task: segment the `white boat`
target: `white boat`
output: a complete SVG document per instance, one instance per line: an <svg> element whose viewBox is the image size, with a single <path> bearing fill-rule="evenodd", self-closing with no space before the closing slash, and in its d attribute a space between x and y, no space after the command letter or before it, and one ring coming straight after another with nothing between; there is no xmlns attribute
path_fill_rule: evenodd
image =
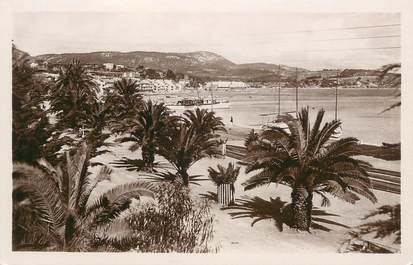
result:
<svg viewBox="0 0 413 265"><path fill-rule="evenodd" d="M275 115L275 117L275 118L271 120L264 123L263 124L260 128L266 130L264 129L278 128L282 129L287 132L289 132L289 129L287 124L281 120L282 116L289 115L293 117L295 120L297 117L297 113L294 111L290 111L292 112L285 112L281 114L269 113L260 114L260 116L265 117L270 117Z"/></svg>
<svg viewBox="0 0 413 265"><path fill-rule="evenodd" d="M279 128L283 130L288 133L290 132L290 131L287 124L285 122L281 121L280 116L277 116L274 120L264 123L261 127L261 129L265 130L268 129ZM340 126L334 131L330 138L331 140L335 140L340 139L340 138L342 135L342 127ZM293 116L294 119L297 119L297 116L295 112L289 112L283 114L288 114L292 116ZM264 116L269 115L271 114L262 114L259 116Z"/></svg>
<svg viewBox="0 0 413 265"><path fill-rule="evenodd" d="M191 99L185 98L181 100L180 100L175 103L171 104L167 104L167 108L168 107L173 110L184 110L197 108L212 109L229 109L231 105L229 101L227 100L217 100L209 98L203 99Z"/></svg>

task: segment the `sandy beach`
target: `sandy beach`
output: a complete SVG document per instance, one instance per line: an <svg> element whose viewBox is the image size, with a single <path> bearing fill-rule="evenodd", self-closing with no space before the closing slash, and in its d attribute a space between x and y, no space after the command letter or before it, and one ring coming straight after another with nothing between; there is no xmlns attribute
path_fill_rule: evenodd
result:
<svg viewBox="0 0 413 265"><path fill-rule="evenodd" d="M313 229L311 233L300 233L285 226L283 232L279 232L271 219L263 220L251 226L252 218L246 218L232 219L229 213L234 210L224 210L216 203L212 201L212 211L215 217L214 226L214 238L212 245L219 247L219 253L249 253L280 252L318 252L333 253L337 252L341 244L347 237L346 233L350 229L341 226L325 224L331 231L327 232ZM321 208L327 212L338 216L328 216L323 218L351 227L357 226L362 222L361 218L371 211L384 204L392 205L400 202L400 195L375 191L379 203L374 204L363 198L354 205L331 197L331 206ZM265 200L274 199L278 197L283 201L289 202L291 190L287 186L273 184L245 192L241 184L252 175L246 174L243 167L235 184L235 194L236 198L258 197ZM111 180L100 183L95 191L96 195L116 185L144 178L137 172L130 172L122 168L115 168L111 166L113 170ZM113 152L102 155L94 159L110 166L110 163L125 156L131 158L140 158L139 152L132 153L128 149L129 143L109 148ZM219 163L225 166L230 162L237 163L237 160L227 157L223 159L205 159L198 162L189 170L190 174L199 174L207 177L207 170L209 166L216 167ZM210 192L216 192L216 188L212 182L208 180L200 182L201 186L191 185L191 192L192 198L200 199L202 194ZM235 134L229 143L235 144L242 141ZM314 206L320 207L320 198L316 195L314 199ZM157 161L163 161L162 157L157 157ZM97 167L91 170L96 171ZM236 132L235 128L231 131Z"/></svg>

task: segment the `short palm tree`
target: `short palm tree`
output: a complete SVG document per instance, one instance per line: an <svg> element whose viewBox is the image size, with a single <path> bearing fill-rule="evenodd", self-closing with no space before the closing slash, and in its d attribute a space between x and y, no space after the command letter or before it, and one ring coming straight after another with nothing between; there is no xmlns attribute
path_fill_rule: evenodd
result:
<svg viewBox="0 0 413 265"><path fill-rule="evenodd" d="M133 142L129 149L135 151L141 148L142 152L142 158L145 170L153 171L155 155L158 151L158 147L161 141L168 135L169 125L174 118L170 116L170 112L166 106L162 103L154 103L150 100L142 103L142 109L138 111L135 117L129 118L124 120L121 126L126 129L126 131L130 135L117 139L118 142Z"/></svg>
<svg viewBox="0 0 413 265"><path fill-rule="evenodd" d="M231 194L229 204L233 204L234 202L234 198L235 188L234 184L238 176L240 171L240 167L235 167L233 163L229 163L226 169L221 165L217 165L217 170L211 167L208 168L209 177L212 181L217 187L217 192L218 198L220 197L221 185L226 184L230 185L229 186L230 190L227 194Z"/></svg>
<svg viewBox="0 0 413 265"><path fill-rule="evenodd" d="M13 170L13 217L13 236L15 249L23 249L33 250L39 248L58 251L80 251L89 250L93 246L94 232L98 229L110 226L124 210L128 209L132 199L141 196L153 196L152 187L149 183L133 182L117 186L99 195L92 201L92 194L99 182L108 178L111 172L108 168L104 167L93 179L89 178L88 166L91 153L91 146L84 142L74 154L66 153L65 160L55 168L44 160L39 161L39 166L32 166L22 163L15 163ZM27 223L27 214L32 219Z"/></svg>
<svg viewBox="0 0 413 265"><path fill-rule="evenodd" d="M168 137L166 137L160 146L160 154L168 160L177 171L176 176L182 181L185 186L188 186L191 178L188 174L188 169L199 160L208 157L216 157L220 156L219 146L220 146L219 136L211 132L213 130L209 128L204 128L204 130L199 130L199 127L189 119L185 119L184 121L178 122L176 126L171 126L169 129Z"/></svg>
<svg viewBox="0 0 413 265"><path fill-rule="evenodd" d="M92 111L97 100L97 86L93 79L86 71L86 70L79 61L73 59L73 61L61 68L59 72L59 76L55 83L50 90L50 112L55 113L62 127L69 128L78 129L82 123Z"/></svg>
<svg viewBox="0 0 413 265"><path fill-rule="evenodd" d="M238 176L240 171L240 167L235 167L233 163L230 162L227 167L228 168L224 168L221 164L217 166L217 170L211 167L208 168L209 177L217 187L218 186L222 184L234 184Z"/></svg>
<svg viewBox="0 0 413 265"><path fill-rule="evenodd" d="M366 170L370 165L365 162L351 157L360 154L356 147L359 141L355 138L344 138L334 142L328 143L331 136L342 123L337 120L326 123L321 127L324 111L320 109L312 129L310 125L308 107L301 110L296 120L290 115L284 116L283 121L289 126L289 132L279 128L270 129L265 131L260 135L259 140L251 144L244 162L247 166L246 172L258 172L244 183L246 190L271 183L279 183L289 185L292 189L291 197L292 202L289 208L284 209L290 217L291 227L301 230L309 230L311 223L312 201L314 192L322 196L324 206L330 203L325 194L328 193L352 203L359 200L358 194L376 203L376 198L370 189L370 182Z"/></svg>

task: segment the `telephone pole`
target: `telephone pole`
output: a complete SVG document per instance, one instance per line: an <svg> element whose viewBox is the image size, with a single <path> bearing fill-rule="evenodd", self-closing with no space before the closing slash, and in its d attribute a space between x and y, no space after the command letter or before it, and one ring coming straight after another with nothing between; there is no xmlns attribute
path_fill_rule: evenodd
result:
<svg viewBox="0 0 413 265"><path fill-rule="evenodd" d="M338 72L336 78L335 94L335 120L337 120L338 108L338 89L339 81Z"/></svg>
<svg viewBox="0 0 413 265"><path fill-rule="evenodd" d="M295 81L296 89L296 112L298 115L298 71L296 66L295 70L296 74L296 83Z"/></svg>
<svg viewBox="0 0 413 265"><path fill-rule="evenodd" d="M281 80L281 76L280 63L278 66L278 115L280 115L280 92Z"/></svg>

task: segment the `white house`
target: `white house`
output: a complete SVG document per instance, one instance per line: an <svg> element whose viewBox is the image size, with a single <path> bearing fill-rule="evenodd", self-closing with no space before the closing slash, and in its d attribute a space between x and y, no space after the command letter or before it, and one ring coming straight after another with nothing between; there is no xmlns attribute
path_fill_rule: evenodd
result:
<svg viewBox="0 0 413 265"><path fill-rule="evenodd" d="M106 70L113 70L114 68L114 64L112 63L105 63L103 64Z"/></svg>
<svg viewBox="0 0 413 265"><path fill-rule="evenodd" d="M33 68L35 68L39 66L39 64L35 62L31 62L33 63L30 63L30 67Z"/></svg>
<svg viewBox="0 0 413 265"><path fill-rule="evenodd" d="M138 72L124 72L122 75L123 78L130 78L128 79L138 78L140 77L140 73Z"/></svg>
<svg viewBox="0 0 413 265"><path fill-rule="evenodd" d="M179 84L171 80L155 79L146 79L138 82L139 88L142 91L150 92L158 94L170 93L174 93L179 92L183 89L182 84Z"/></svg>
<svg viewBox="0 0 413 265"><path fill-rule="evenodd" d="M209 88L218 89L225 89L223 90L232 89L243 89L248 87L248 85L246 83L238 81L214 81L212 82L207 82L205 86L206 89L211 89Z"/></svg>

